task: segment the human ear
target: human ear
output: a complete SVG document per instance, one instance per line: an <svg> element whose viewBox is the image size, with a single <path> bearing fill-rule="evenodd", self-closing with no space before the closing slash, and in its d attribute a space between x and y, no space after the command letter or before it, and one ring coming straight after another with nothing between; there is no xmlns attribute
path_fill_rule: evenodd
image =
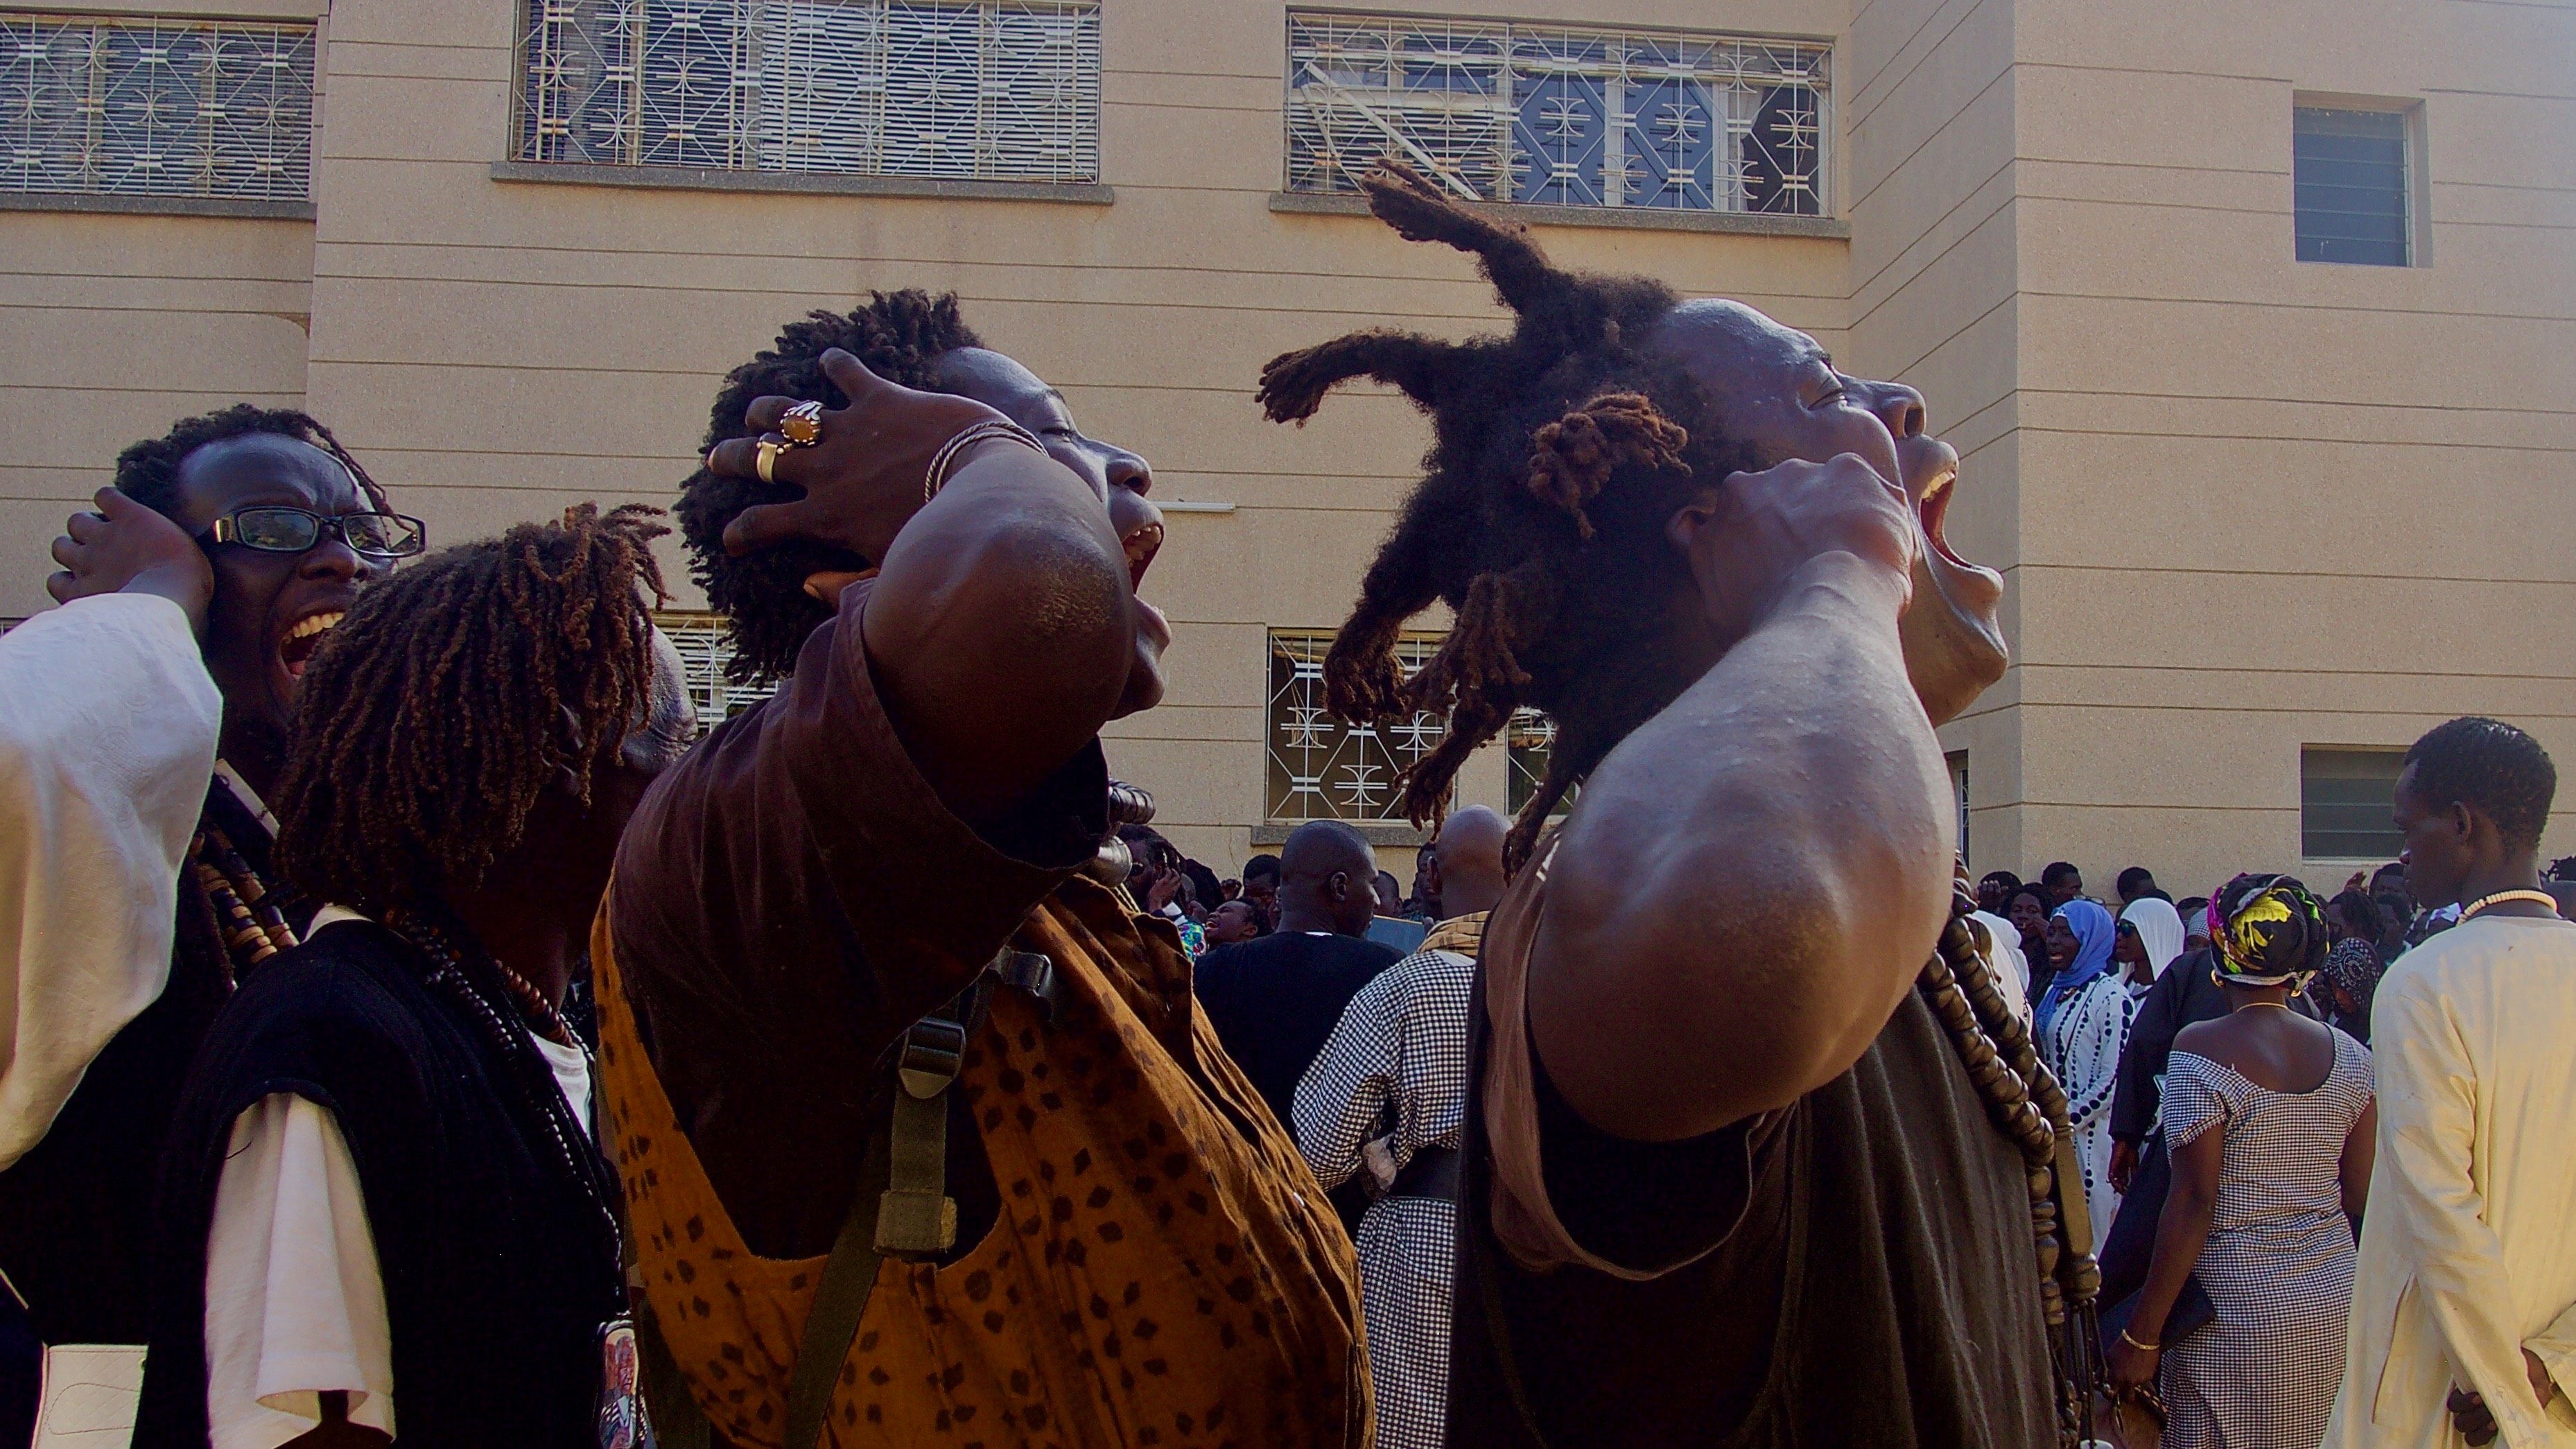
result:
<svg viewBox="0 0 2576 1449"><path fill-rule="evenodd" d="M1716 523L1720 510L1716 491L1703 493L1679 509L1668 519L1665 530L1668 542L1677 552L1687 556L1691 554L1702 532Z"/></svg>

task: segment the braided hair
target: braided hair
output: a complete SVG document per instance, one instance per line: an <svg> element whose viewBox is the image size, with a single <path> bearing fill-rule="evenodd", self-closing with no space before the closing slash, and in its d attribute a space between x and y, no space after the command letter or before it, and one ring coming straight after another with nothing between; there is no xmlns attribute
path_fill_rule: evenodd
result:
<svg viewBox="0 0 2576 1449"><path fill-rule="evenodd" d="M277 805L279 870L310 895L378 913L435 906L449 890L472 887L519 839L532 809L561 770L570 772L585 806L595 770L612 759L648 705L653 659L651 608L667 596L649 541L667 532L656 509L630 504L605 512L585 504L566 510L560 523L516 525L500 537L452 547L368 588L318 649L304 677Z"/></svg>
<svg viewBox="0 0 2576 1449"><path fill-rule="evenodd" d="M845 315L820 309L782 329L773 346L730 372L714 400L697 470L683 483L675 511L691 560L692 578L704 589L713 609L724 616L733 651L727 674L735 683L754 683L791 674L805 639L831 612L802 590L805 578L819 570L861 571L876 562L816 542L790 542L736 558L723 545L724 528L749 506L793 500L801 495L794 485L715 475L703 465L704 453L719 442L750 435L743 418L749 403L764 395L790 396L840 409L849 402L819 365L823 352L836 347L854 353L875 375L907 387L931 391L934 359L951 350L984 345L964 321L955 295L908 290L871 293L868 302Z"/></svg>
<svg viewBox="0 0 2576 1449"><path fill-rule="evenodd" d="M267 409L246 402L178 421L160 438L134 442L118 453L113 480L117 489L152 510L171 517L177 502L179 476L185 459L205 445L238 437L263 434L281 436L319 448L345 467L372 507L380 511L390 509L384 491L340 443L330 429L301 410Z"/></svg>
<svg viewBox="0 0 2576 1449"><path fill-rule="evenodd" d="M1555 268L1521 227L1487 219L1400 162L1383 161L1362 183L1374 213L1408 240L1439 242L1471 254L1516 319L1511 335L1458 343L1388 331L1362 331L1271 360L1257 396L1271 420L1304 422L1336 384L1363 376L1394 386L1433 420L1435 439L1415 485L1325 660L1327 705L1353 723L1395 722L1422 710L1449 716L1447 735L1403 775L1404 807L1418 824L1438 820L1459 767L1523 705L1546 710L1559 728L1546 777L1515 823L1505 855L1513 867L1525 861L1548 814L1621 738L1674 700L1688 684L1660 647L1668 599L1689 577L1663 534L1671 514L1731 472L1764 466L1751 447L1716 428L1679 364L1647 355L1639 344L1680 299L1655 279L1578 274ZM1405 622L1439 600L1456 612L1445 644L1411 680L1403 679L1394 650Z"/></svg>

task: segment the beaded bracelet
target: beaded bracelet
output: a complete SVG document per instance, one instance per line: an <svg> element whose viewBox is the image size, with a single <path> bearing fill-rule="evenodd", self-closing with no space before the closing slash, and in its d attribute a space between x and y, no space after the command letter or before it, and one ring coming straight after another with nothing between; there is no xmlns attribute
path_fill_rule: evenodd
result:
<svg viewBox="0 0 2576 1449"><path fill-rule="evenodd" d="M970 446L992 438L1010 438L1044 454L1045 446L1035 435L1019 425L1004 419L993 418L977 422L962 430L947 441L933 457L925 473L923 499L925 505L944 487L959 455Z"/></svg>

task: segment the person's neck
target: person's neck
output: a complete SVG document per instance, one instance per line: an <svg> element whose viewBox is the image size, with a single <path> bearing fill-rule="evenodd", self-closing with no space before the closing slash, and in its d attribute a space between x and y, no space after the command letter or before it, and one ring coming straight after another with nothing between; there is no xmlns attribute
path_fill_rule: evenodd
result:
<svg viewBox="0 0 2576 1449"><path fill-rule="evenodd" d="M1343 931L1338 923L1330 915L1319 910L1299 905L1285 905L1282 909L1276 930L1280 934L1314 933L1333 934L1356 934Z"/></svg>
<svg viewBox="0 0 2576 1449"><path fill-rule="evenodd" d="M1438 919L1446 920L1489 912L1498 905L1504 892L1501 883L1495 882L1489 886L1453 887L1444 889Z"/></svg>
<svg viewBox="0 0 2576 1449"><path fill-rule="evenodd" d="M2228 991L2228 1003L2231 1013L2259 1007L2274 1007L2289 1009L2291 1005L2291 992L2287 986L2252 988L2229 986Z"/></svg>
<svg viewBox="0 0 2576 1449"><path fill-rule="evenodd" d="M219 738L219 756L261 800L274 808L283 769L282 743L266 730L227 725Z"/></svg>
<svg viewBox="0 0 2576 1449"><path fill-rule="evenodd" d="M2518 890L2540 891L2536 851L2508 854L2491 863L2473 867L2463 879L2456 902L2463 907L2491 895ZM2556 911L2535 901L2513 901L2499 903L2480 912L2480 916L2504 915L2526 917L2555 917Z"/></svg>
<svg viewBox="0 0 2576 1449"><path fill-rule="evenodd" d="M523 886L496 890L490 886L450 897L448 910L496 960L537 988L552 1005L560 1006L568 990L573 963L583 949L600 894L553 890ZM490 874L496 881L512 878L498 866Z"/></svg>

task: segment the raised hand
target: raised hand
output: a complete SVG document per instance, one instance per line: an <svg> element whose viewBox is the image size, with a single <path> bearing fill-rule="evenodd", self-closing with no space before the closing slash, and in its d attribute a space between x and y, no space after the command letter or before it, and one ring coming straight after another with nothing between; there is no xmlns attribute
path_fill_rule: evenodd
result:
<svg viewBox="0 0 2576 1449"><path fill-rule="evenodd" d="M881 563L897 532L924 503L925 472L936 454L952 437L975 423L1003 420L992 408L964 397L917 391L880 378L849 352L835 348L822 355L821 366L850 402L845 409L824 412L819 439L810 446L782 450L773 458L772 479L804 490L803 498L748 507L727 526L727 551L740 555L792 540L825 543ZM706 458L710 471L734 477L756 477L760 443L783 444L775 428L796 399L765 395L746 408L745 423L760 434L719 443Z"/></svg>
<svg viewBox="0 0 2576 1449"><path fill-rule="evenodd" d="M95 494L96 510L72 514L51 549L53 559L64 567L47 578L46 589L59 604L94 595L129 591L155 593L174 601L187 613L193 630L202 636L215 581L209 559L196 542L168 518L110 486Z"/></svg>
<svg viewBox="0 0 2576 1449"><path fill-rule="evenodd" d="M1686 547L1712 618L1729 637L1741 637L1767 616L1808 563L1827 553L1846 553L1880 567L1903 600L1910 599L1912 565L1924 547L1919 524L1902 490L1855 454L1843 454L1822 464L1793 460L1761 472L1731 474L1711 504L1683 510L1674 520L1675 538Z"/></svg>

